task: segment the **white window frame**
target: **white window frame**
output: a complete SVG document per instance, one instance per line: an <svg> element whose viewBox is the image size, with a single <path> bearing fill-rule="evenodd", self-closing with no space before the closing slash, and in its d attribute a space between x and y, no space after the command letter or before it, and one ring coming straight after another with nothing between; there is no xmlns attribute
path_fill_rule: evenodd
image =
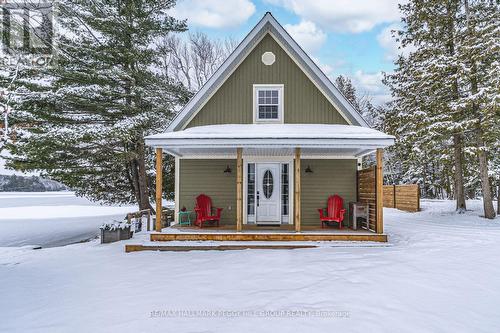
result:
<svg viewBox="0 0 500 333"><path fill-rule="evenodd" d="M253 115L254 123L283 123L284 115L283 117L284 103L284 84L253 84ZM278 90L278 119L259 119L258 115L258 91L263 90L267 90L270 89Z"/></svg>

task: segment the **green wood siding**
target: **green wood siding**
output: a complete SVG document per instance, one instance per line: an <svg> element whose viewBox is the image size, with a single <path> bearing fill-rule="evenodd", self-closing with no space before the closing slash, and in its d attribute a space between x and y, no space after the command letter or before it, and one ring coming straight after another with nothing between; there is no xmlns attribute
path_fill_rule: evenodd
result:
<svg viewBox="0 0 500 333"><path fill-rule="evenodd" d="M214 206L223 208L221 223L228 225L235 225L236 217L236 160L224 159L180 159L179 192L179 208L185 207L189 210L194 210L195 197L202 193L209 195L212 199ZM356 160L329 160L325 159L315 160L305 159L301 161L302 167L301 185L302 189L301 205L302 213L302 225L320 226L318 208L325 207L329 195L337 194L344 198L344 208L348 209L348 202L356 200ZM228 164L233 171L230 175L222 173ZM307 166L311 167L314 173L304 173ZM348 216L346 213L346 222Z"/></svg>
<svg viewBox="0 0 500 333"><path fill-rule="evenodd" d="M186 127L231 123L242 124L253 123L253 84L284 84L284 123L291 123L348 124L336 109L323 95L274 39L270 34L266 35L213 96L209 100L189 123ZM276 62L270 66L263 65L261 57L265 51L272 51L276 56Z"/></svg>
<svg viewBox="0 0 500 333"><path fill-rule="evenodd" d="M185 207L189 210L194 212L195 199L198 195L203 193L211 197L214 206L223 208L221 220L221 224L230 224L235 225L236 217L236 160L224 159L180 159L179 192L179 208ZM226 169L227 165L234 171L228 174L222 172ZM195 219L193 213L192 219Z"/></svg>
<svg viewBox="0 0 500 333"><path fill-rule="evenodd" d="M328 196L336 194L340 195L344 200L344 208L348 210L348 205L350 201L356 201L356 186L357 160L329 160L325 159L319 160L309 160L305 159L301 161L302 170L301 179L301 203L302 225L320 226L318 208L326 208ZM304 173L307 166L311 167L314 173ZM348 217L348 212L346 211L345 220L347 223Z"/></svg>

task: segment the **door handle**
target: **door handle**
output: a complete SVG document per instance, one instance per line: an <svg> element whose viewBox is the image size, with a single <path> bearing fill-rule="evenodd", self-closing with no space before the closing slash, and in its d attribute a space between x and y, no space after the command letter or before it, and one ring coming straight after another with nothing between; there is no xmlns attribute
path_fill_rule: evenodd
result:
<svg viewBox="0 0 500 333"><path fill-rule="evenodd" d="M260 196L259 195L259 191L257 191L257 207L259 207L259 202Z"/></svg>

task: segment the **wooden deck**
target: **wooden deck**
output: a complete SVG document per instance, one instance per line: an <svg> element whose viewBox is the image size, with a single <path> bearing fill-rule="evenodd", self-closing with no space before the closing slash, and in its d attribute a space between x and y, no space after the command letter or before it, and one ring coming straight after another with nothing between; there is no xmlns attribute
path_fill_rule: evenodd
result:
<svg viewBox="0 0 500 333"><path fill-rule="evenodd" d="M237 232L235 225L220 225L219 227L209 226L201 228L194 226L180 226L176 224L162 230L163 234L167 230L177 230L183 232L195 232L199 233L212 232ZM247 225L242 225L242 232L295 232L294 225L285 224L283 225ZM328 227L322 228L319 226L305 226L301 226L301 231L306 232L318 232L331 234L334 233L352 233L375 234L374 232L363 229L354 230L347 227L340 229L336 227Z"/></svg>
<svg viewBox="0 0 500 333"><path fill-rule="evenodd" d="M343 234L312 233L244 233L246 232L239 233L214 233L165 233L151 234L151 241L362 241L387 242L387 235L383 234L365 234L345 233Z"/></svg>
<svg viewBox="0 0 500 333"><path fill-rule="evenodd" d="M270 245L255 245L251 244L239 245L209 245L205 246L201 245L193 246L188 245L176 246L154 245L139 245L127 244L125 247L125 252L152 251L167 251L176 252L199 251L209 251L213 250L220 251L236 250L257 249L262 249L269 250L267 249L278 250L286 250L295 249L314 248L318 246L313 245L280 245L276 244Z"/></svg>
<svg viewBox="0 0 500 333"><path fill-rule="evenodd" d="M362 241L387 242L387 234L379 234L364 230L354 230L346 228L342 229L310 227L303 226L301 232L295 232L293 225L288 226L243 226L242 232L237 232L234 225L232 226L227 226L200 228L185 226L173 226L164 230L162 233L154 233L150 235L150 241Z"/></svg>

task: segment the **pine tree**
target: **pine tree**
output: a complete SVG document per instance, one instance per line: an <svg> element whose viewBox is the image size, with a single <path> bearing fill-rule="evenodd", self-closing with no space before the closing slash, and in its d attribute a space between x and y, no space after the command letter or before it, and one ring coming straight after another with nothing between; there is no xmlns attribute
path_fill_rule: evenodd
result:
<svg viewBox="0 0 500 333"><path fill-rule="evenodd" d="M144 145L144 136L163 130L171 119L175 110L188 96L185 89L160 74L156 67L159 52L152 46L157 38L169 33L186 30L185 23L169 17L166 11L176 3L172 0L116 0L76 1L62 0L59 4L57 15L62 32L58 45L55 66L29 73L24 73L16 92L17 99L15 120L29 125L26 135L21 136L16 144L8 146L15 157L9 164L19 170L41 170L43 174L72 188L79 194L95 200L116 203L137 203L141 209L150 208L150 193L152 185L153 153ZM166 166L169 176L173 175L171 161Z"/></svg>
<svg viewBox="0 0 500 333"><path fill-rule="evenodd" d="M498 1L495 5L494 1L474 1L464 0L465 23L460 32L458 40L458 60L461 64L458 74L461 80L462 93L456 103L455 108L466 113L470 130L474 133L475 141L475 150L479 163L479 170L485 217L491 219L495 218L495 213L488 169L490 149L495 143L499 131L495 129L500 126L500 111L498 104L500 97L500 9Z"/></svg>
<svg viewBox="0 0 500 333"><path fill-rule="evenodd" d="M465 189L471 198L481 194L485 203L485 217L494 217L490 181L491 176L488 172L489 156L495 156L494 149L498 136L499 111L498 107L499 85L499 11L498 2L480 0L472 2L465 0L436 1L432 0L413 0L401 7L406 28L398 33L404 45L412 45L415 49L412 53L397 60L395 74L387 75L385 81L391 88L395 100L385 120L390 131L398 136L398 149L402 156L407 159L407 171L422 175L424 185L430 170L432 182L436 181L436 171L443 174L440 181L446 183L452 161L454 179L454 190L458 210L465 209ZM434 161L439 161L440 166L434 170ZM476 190L481 185L481 192Z"/></svg>
<svg viewBox="0 0 500 333"><path fill-rule="evenodd" d="M386 108L382 106L375 107L372 103L369 95L360 95L350 78L339 74L335 81L335 85L351 104L357 112L359 112L371 127L385 132L384 123ZM388 170L385 174L385 176L390 183L393 184L399 183L399 179L395 179L394 177L393 167L399 162L394 159L394 155L391 149L388 149L384 155L384 164ZM373 166L376 162L374 156L368 155L363 157L362 164L365 167Z"/></svg>
<svg viewBox="0 0 500 333"><path fill-rule="evenodd" d="M375 126L376 119L380 114L372 104L370 96L366 95L360 95L354 85L351 79L340 74L335 80L335 84L340 91L344 96L349 101L356 111L360 113L372 126Z"/></svg>
<svg viewBox="0 0 500 333"><path fill-rule="evenodd" d="M350 78L340 75L335 79L335 83L337 87L340 91L358 112L362 113L362 108L359 102L359 96L357 96L356 89L352 83L351 79Z"/></svg>
<svg viewBox="0 0 500 333"><path fill-rule="evenodd" d="M7 140L15 138L15 131L9 123L9 114L12 110L13 99L15 94L13 90L22 73L42 65L50 61L50 53L52 46L53 25L50 16L52 5L46 2L25 1L21 2L4 2L0 5L0 111L2 115L2 120L0 144L0 151L4 146Z"/></svg>
<svg viewBox="0 0 500 333"><path fill-rule="evenodd" d="M455 44L459 6L459 1L436 1L432 0L422 1L415 0L401 6L405 28L398 34L404 47L411 45L415 50L406 56L400 56L396 63L395 74L387 75L385 81L391 89L394 97L394 111L388 121L393 131L398 137L406 151L411 164L416 166L422 173L422 161L431 161L437 158L446 163L451 159L454 163L454 196L457 202L457 209L460 213L465 210L464 170L463 157L463 137L464 133L461 122L463 117L460 113L452 111L452 104L457 98L457 63L455 59Z"/></svg>

